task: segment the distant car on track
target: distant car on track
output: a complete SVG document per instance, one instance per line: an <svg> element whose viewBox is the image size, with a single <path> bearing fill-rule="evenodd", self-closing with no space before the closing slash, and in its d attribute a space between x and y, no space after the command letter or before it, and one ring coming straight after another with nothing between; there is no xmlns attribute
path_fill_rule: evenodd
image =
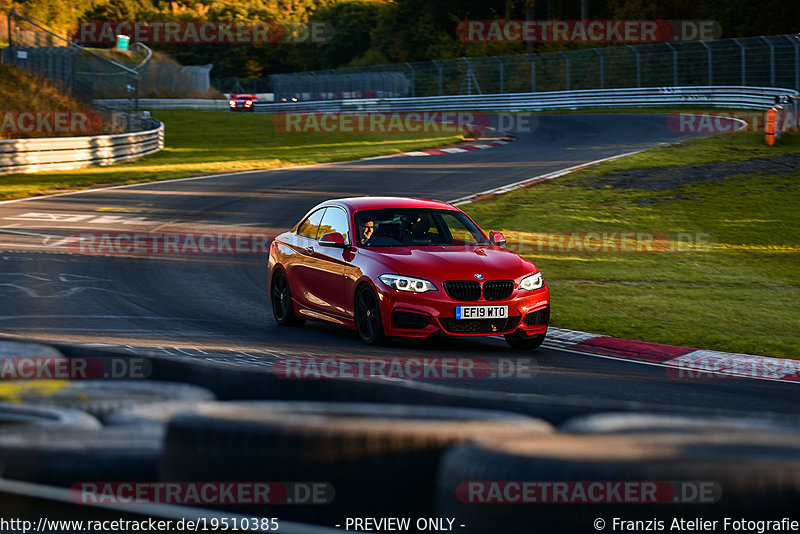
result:
<svg viewBox="0 0 800 534"><path fill-rule="evenodd" d="M505 240L500 232L489 232L488 236L460 209L444 202L396 197L361 197L326 201L313 208L293 229L276 237L270 246L267 278L274 318L280 325L299 325L310 319L330 322L356 330L364 343L376 344L388 337L426 338L436 335L465 336L503 335L511 347L534 349L543 343L549 320L549 290L541 274L533 263L504 248Z"/></svg>
<svg viewBox="0 0 800 534"><path fill-rule="evenodd" d="M242 110L249 111L254 111L257 100L257 96L254 94L231 94L229 101L229 109L232 111Z"/></svg>

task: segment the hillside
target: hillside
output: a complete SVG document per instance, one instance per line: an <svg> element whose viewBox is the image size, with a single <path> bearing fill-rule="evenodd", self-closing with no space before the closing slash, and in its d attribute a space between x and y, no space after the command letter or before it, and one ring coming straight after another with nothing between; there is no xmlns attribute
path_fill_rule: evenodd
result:
<svg viewBox="0 0 800 534"><path fill-rule="evenodd" d="M25 132L19 127L19 112L88 112L92 109L86 104L70 96L63 93L56 87L47 81L23 72L12 66L0 63L0 101L2 105L0 112L0 138L4 139L34 137L41 137L44 132Z"/></svg>

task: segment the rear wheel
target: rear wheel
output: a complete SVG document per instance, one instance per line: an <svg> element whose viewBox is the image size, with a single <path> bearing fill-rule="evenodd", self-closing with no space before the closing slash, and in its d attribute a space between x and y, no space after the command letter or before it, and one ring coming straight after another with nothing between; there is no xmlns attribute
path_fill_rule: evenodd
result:
<svg viewBox="0 0 800 534"><path fill-rule="evenodd" d="M357 291L355 302L355 312L354 317L358 333L362 341L367 344L373 345L381 343L385 340L385 336L382 324L379 306L377 298L373 290L369 286L365 285Z"/></svg>
<svg viewBox="0 0 800 534"><path fill-rule="evenodd" d="M301 325L306 321L297 317L294 312L288 280L285 274L282 270L277 269L273 274L270 294L273 313L277 323L281 325Z"/></svg>
<svg viewBox="0 0 800 534"><path fill-rule="evenodd" d="M546 334L542 334L529 336L514 334L508 334L504 336L506 341L511 348L516 349L535 350L544 342Z"/></svg>

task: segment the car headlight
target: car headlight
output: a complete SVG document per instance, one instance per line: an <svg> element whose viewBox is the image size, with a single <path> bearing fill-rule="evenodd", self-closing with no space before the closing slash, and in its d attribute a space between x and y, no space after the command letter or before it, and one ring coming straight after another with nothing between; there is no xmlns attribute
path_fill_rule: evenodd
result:
<svg viewBox="0 0 800 534"><path fill-rule="evenodd" d="M389 287L397 290L416 293L423 293L429 291L435 291L437 290L433 283L423 279L416 278L392 274L384 274L379 277L382 282Z"/></svg>
<svg viewBox="0 0 800 534"><path fill-rule="evenodd" d="M519 287L521 289L529 291L532 291L540 289L544 286L544 280L542 274L538 272L525 277L521 281Z"/></svg>

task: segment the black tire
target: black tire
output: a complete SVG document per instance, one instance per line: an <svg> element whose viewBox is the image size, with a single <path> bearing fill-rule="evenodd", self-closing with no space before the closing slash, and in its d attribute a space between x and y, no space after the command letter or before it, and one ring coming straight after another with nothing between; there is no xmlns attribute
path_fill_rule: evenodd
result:
<svg viewBox="0 0 800 534"><path fill-rule="evenodd" d="M272 310L276 321L279 325L290 326L298 326L305 323L305 319L298 318L294 312L292 297L287 277L282 269L275 269L272 276L272 281L270 291L270 298Z"/></svg>
<svg viewBox="0 0 800 534"><path fill-rule="evenodd" d="M437 469L442 452L450 445L486 434L525 432L531 434L552 432L552 426L542 421L511 413L442 407L381 404L290 402L256 402L218 403L203 404L196 412L178 415L168 425L163 460L162 478L166 481L313 481L329 483L335 496L332 505L259 506L247 509L237 508L241 513L278 514L281 518L312 521L330 525L343 522L346 517L377 517L398 514L402 516L431 517Z"/></svg>
<svg viewBox="0 0 800 534"><path fill-rule="evenodd" d="M359 287L355 296L354 319L359 336L364 343L371 345L378 345L386 341L386 337L383 328L380 308L377 297L371 287L365 284Z"/></svg>
<svg viewBox="0 0 800 534"><path fill-rule="evenodd" d="M0 403L0 433L11 432L17 433L22 431L48 429L55 431L74 429L97 430L101 428L100 422L94 417L83 411L51 407L37 406L31 406L9 403Z"/></svg>
<svg viewBox="0 0 800 534"><path fill-rule="evenodd" d="M38 380L36 381L18 381L12 398L28 405L51 406L81 410L102 420L111 412L133 406L166 401L183 400L206 401L215 399L214 394L207 389L187 384L146 380L87 380L67 382Z"/></svg>
<svg viewBox="0 0 800 534"><path fill-rule="evenodd" d="M192 412L204 403L200 401L172 401L168 402L161 402L149 404L133 406L109 413L104 419L104 424L108 426L124 426L153 425L165 427L171 419L182 413Z"/></svg>
<svg viewBox="0 0 800 534"><path fill-rule="evenodd" d="M800 433L800 421L797 417L772 415L768 417L764 415L757 417L708 416L669 414L625 412L601 413L577 417L566 421L558 427L561 432L577 434L643 434L666 433L714 433L755 431L759 432Z"/></svg>
<svg viewBox="0 0 800 534"><path fill-rule="evenodd" d="M524 334L508 334L504 336L507 343L512 349L519 350L534 350L540 347L545 340L546 334L542 334L529 336L525 336Z"/></svg>
<svg viewBox="0 0 800 534"><path fill-rule="evenodd" d="M3 478L7 478L42 484L67 487L79 482L132 481L157 481L158 465L162 448L163 430L156 427L119 427L112 429L90 430L58 430L42 429L37 431L15 432L0 435L0 462L3 466Z"/></svg>
<svg viewBox="0 0 800 534"><path fill-rule="evenodd" d="M51 358L55 360L65 359L62 353L53 347L46 345L36 343L32 343L11 341L0 341L0 357L5 358L15 358L19 357L30 358Z"/></svg>
<svg viewBox="0 0 800 534"><path fill-rule="evenodd" d="M662 519L669 525L673 517L699 517L717 519L728 516L766 519L785 516L794 508L800 495L800 446L794 436L786 434L740 432L717 435L703 434L616 436L557 435L483 440L477 443L456 445L443 456L437 488L437 515L456 518L468 527L462 531L469 533L495 533L498 525L503 525L503 532L518 534L531 532L532 525L537 531L592 532L594 518L622 517L626 520ZM481 503L490 493L493 481L570 482L583 484L584 491L590 482L614 482L625 481L658 483L658 504L643 502L588 502L586 495L563 499L559 503L542 502L544 493L535 489L533 501ZM701 482L709 489L706 502L669 502L675 493L664 485L696 484ZM466 482L471 482L469 493L465 493Z"/></svg>

